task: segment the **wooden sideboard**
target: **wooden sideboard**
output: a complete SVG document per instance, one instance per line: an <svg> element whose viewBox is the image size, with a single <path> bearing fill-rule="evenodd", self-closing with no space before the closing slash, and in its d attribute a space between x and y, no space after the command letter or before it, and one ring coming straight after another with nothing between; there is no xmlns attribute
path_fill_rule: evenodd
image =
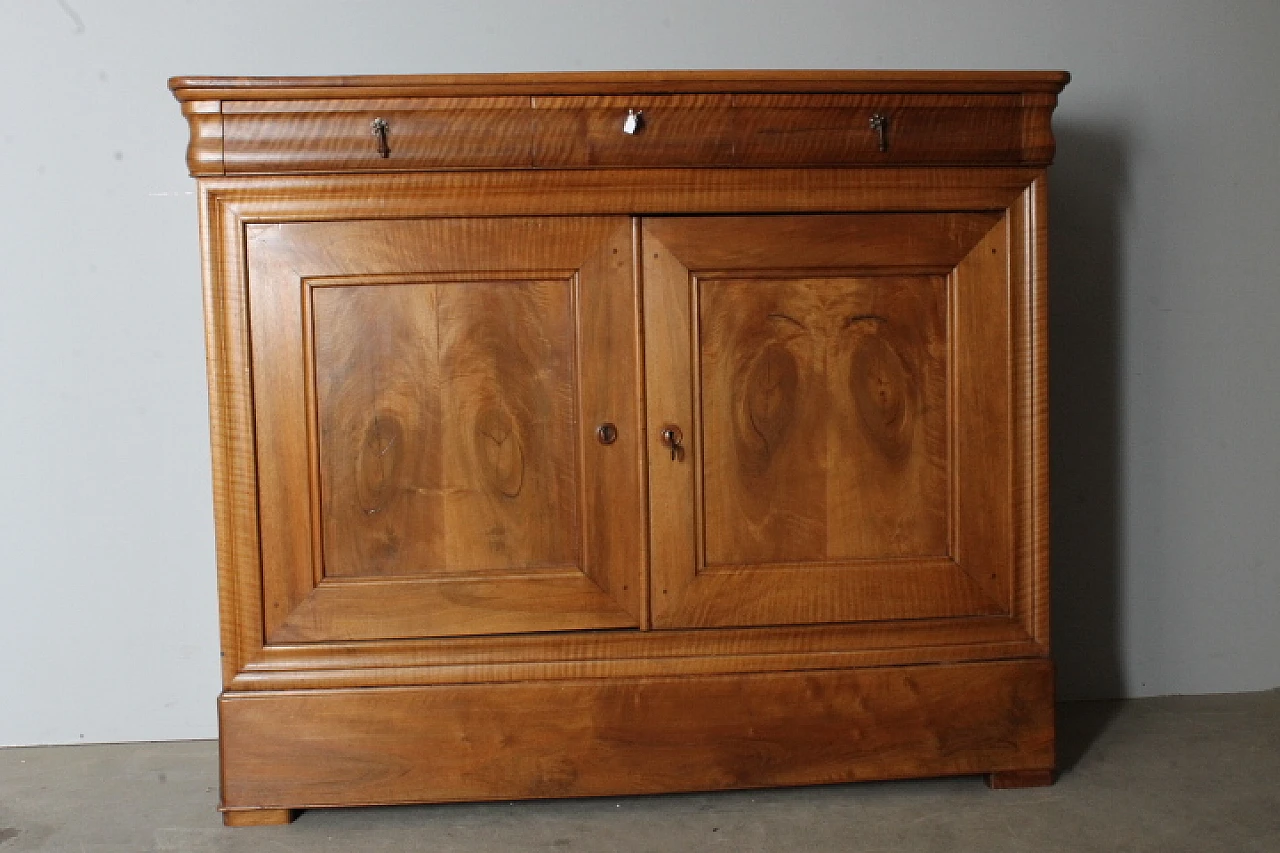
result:
<svg viewBox="0 0 1280 853"><path fill-rule="evenodd" d="M1054 764L1053 681L1048 624L1046 168L1054 154L1050 118L1065 72L676 72L315 78L176 78L169 82L192 129L187 161L199 184L224 678L220 707L223 817L232 825L287 822L301 807L627 794L985 773L993 787L1049 784Z"/></svg>

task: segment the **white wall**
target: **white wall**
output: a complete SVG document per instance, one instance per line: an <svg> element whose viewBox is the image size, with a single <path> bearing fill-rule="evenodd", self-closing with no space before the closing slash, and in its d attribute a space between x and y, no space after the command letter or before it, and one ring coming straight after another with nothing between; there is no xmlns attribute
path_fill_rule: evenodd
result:
<svg viewBox="0 0 1280 853"><path fill-rule="evenodd" d="M213 551L195 206L183 159L187 129L164 83L173 74L326 74L724 67L1065 68L1074 74L1058 115L1059 163L1053 171L1055 639L1063 694L1069 697L1253 690L1280 685L1280 280L1280 3L1102 0L813 2L782 0L671 2L231 2L0 0L0 553L0 744L210 737L216 733L213 698L218 688Z"/></svg>

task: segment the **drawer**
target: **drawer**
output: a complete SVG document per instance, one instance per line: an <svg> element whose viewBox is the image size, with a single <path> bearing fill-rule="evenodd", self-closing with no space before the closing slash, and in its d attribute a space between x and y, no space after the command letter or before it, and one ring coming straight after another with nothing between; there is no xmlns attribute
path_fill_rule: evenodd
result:
<svg viewBox="0 0 1280 853"><path fill-rule="evenodd" d="M227 174L350 171L395 171L449 168L524 168L531 164L532 118L528 97L500 98L387 99L383 101L252 101L223 103L224 160ZM386 154L384 158L373 123L380 118L386 123Z"/></svg>
<svg viewBox="0 0 1280 853"><path fill-rule="evenodd" d="M1055 101L1054 95L770 94L721 94L516 96L223 102L222 107L224 174L306 173L521 168L945 165L1029 165L1049 162L1054 149L1047 119ZM378 118L386 124L385 157L373 124ZM628 128L628 116L635 114L639 122Z"/></svg>
<svg viewBox="0 0 1280 853"><path fill-rule="evenodd" d="M1021 96L950 96L839 95L759 96L735 96L733 125L737 164L750 166L919 164L944 165L1020 163L1046 156L1044 151L1024 150L1024 123L1028 112Z"/></svg>

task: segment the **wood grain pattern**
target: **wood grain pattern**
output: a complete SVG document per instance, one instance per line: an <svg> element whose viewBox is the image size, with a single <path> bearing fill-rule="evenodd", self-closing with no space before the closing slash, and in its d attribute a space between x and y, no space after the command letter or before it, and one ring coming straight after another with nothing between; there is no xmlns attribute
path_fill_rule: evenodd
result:
<svg viewBox="0 0 1280 853"><path fill-rule="evenodd" d="M641 449L635 386L624 381L611 419L628 426L625 438L605 449L580 417L576 376L602 370L613 382L635 372L632 344L637 323L630 255L616 250L629 232L628 220L488 219L249 226L248 245L266 635L278 642L434 636L464 633L623 627L639 622L643 566L621 547L642 537L641 495L632 491L611 496L615 513L581 516L583 504L601 487L596 476L588 487L579 471L605 453L632 467ZM308 384L307 294L313 314L314 379ZM586 315L598 328L589 340L578 340L576 326ZM388 576L403 578L391 587L367 582ZM584 539L594 547L584 562ZM626 342L612 350L602 340Z"/></svg>
<svg viewBox="0 0 1280 853"><path fill-rule="evenodd" d="M206 362L209 399L215 538L219 576L218 580L223 682L225 686L264 647L264 615L258 519L255 442L251 390L247 293L244 283L244 232L238 213L202 184L200 188L200 229L205 326Z"/></svg>
<svg viewBox="0 0 1280 853"><path fill-rule="evenodd" d="M894 74L881 77L853 72L763 72L749 76L702 72L681 74L437 76L406 78L173 78L169 86L184 105L201 102L200 114L191 111L191 172L197 175L522 167L784 165L929 163L934 164L1046 164L1052 157L1054 143L1048 118L1067 76L1059 72ZM381 157L371 137L370 124L378 116L390 123L390 156ZM620 132L626 109L645 109L648 128L633 137ZM868 121L874 113L888 117L891 142L883 152ZM217 146L209 138L217 117Z"/></svg>
<svg viewBox="0 0 1280 853"><path fill-rule="evenodd" d="M789 168L769 169L700 169L493 171L320 176L264 176L202 179L201 184L216 197L222 208L245 224L450 216L734 214L827 213L834 211L900 212L1005 210L1042 171L1029 168L942 168L926 170L887 167L880 169Z"/></svg>
<svg viewBox="0 0 1280 853"><path fill-rule="evenodd" d="M951 429L978 437L964 446L971 466L1011 457L1009 418L985 420L1009 408L1008 327L1000 304L1011 287L1007 265L964 266L991 232L1003 232L997 215L975 214L655 218L647 220L642 254L646 281L646 330L661 337L646 373L652 436L666 423L690 425L689 464L673 463L650 446L651 484L661 500L650 498L654 625L665 627L748 625L1009 613L1008 582L1014 570L1007 527L990 526L976 501L957 519L949 499ZM966 394L953 406L948 371L948 296L940 275L965 269L964 318L995 317L995 325L964 329L963 346L956 338ZM965 541L1004 556L979 562L982 573L956 561L950 539L953 523L965 526ZM1001 487L997 473L973 471L958 478L990 496Z"/></svg>
<svg viewBox="0 0 1280 853"><path fill-rule="evenodd" d="M735 147L732 164L780 166L800 163L815 165L857 164L872 165L915 163L941 164L1020 163L1038 162L1044 155L1044 142L1028 130L1022 105L958 107L954 105L925 106L908 102L898 105L805 107L786 104L757 108L735 105L733 122ZM887 119L885 151L880 149L879 135L871 126L872 115Z"/></svg>
<svg viewBox="0 0 1280 853"><path fill-rule="evenodd" d="M309 112L281 112L272 104L265 105L262 112L249 112L252 102L241 103L242 110L224 113L223 167L227 175L294 172L414 170L436 168L485 168L528 167L532 164L533 116L530 109L494 108L487 100L460 108L409 109L369 103L364 109L335 111L322 102ZM370 128L375 117L387 121L389 156L382 157Z"/></svg>
<svg viewBox="0 0 1280 853"><path fill-rule="evenodd" d="M1028 322L1025 328L1025 345L1017 350L1021 357L1014 375L1030 386L1024 394L1018 436L1027 443L1018 447L1025 451L1024 477L1020 494L1020 518L1026 519L1027 529L1019 538L1018 565L1027 567L1017 572L1015 608L1023 620L1028 633L1047 650L1050 642L1050 487L1049 382L1048 181L1042 173L1024 192L1026 219L1021 221L1026 234L1025 273L1027 285L1024 289Z"/></svg>
<svg viewBox="0 0 1280 853"><path fill-rule="evenodd" d="M544 97L533 99L536 126L533 165L542 168L613 166L728 165L735 164L736 121L729 94L708 96ZM628 134L621 131L629 109L643 111L643 124L638 133Z"/></svg>
<svg viewBox="0 0 1280 853"><path fill-rule="evenodd" d="M873 215L869 212L855 215L821 214L798 216L651 217L645 223L654 238L669 248L682 263L704 277L716 272L767 277L771 271L789 271L922 269L948 271L968 254L975 243L1000 219L998 215L980 212L956 213Z"/></svg>
<svg viewBox="0 0 1280 853"><path fill-rule="evenodd" d="M330 577L572 567L578 565L581 530L576 505L577 475L572 281L381 283L366 282L312 288L325 575Z"/></svg>
<svg viewBox="0 0 1280 853"><path fill-rule="evenodd" d="M224 805L289 807L634 794L991 772L1052 765L1052 666L1045 660L966 665L666 679L634 679L227 695L219 703L223 727Z"/></svg>
<svg viewBox="0 0 1280 853"><path fill-rule="evenodd" d="M815 561L894 556L942 556L948 549L945 291L941 277L715 279L699 281L703 506L706 566Z"/></svg>
<svg viewBox="0 0 1280 853"><path fill-rule="evenodd" d="M580 567L564 570L539 569L497 574L456 572L453 576L322 583L313 589L276 624L268 640L272 643L297 643L331 641L357 641L481 634L507 634L531 631L573 631L638 626L639 616L622 607L630 589L639 588L639 568L633 564L619 565L628 574L606 592ZM623 517L622 523L632 523L634 517Z"/></svg>
<svg viewBox="0 0 1280 853"><path fill-rule="evenodd" d="M207 222L206 279L209 284L211 329L225 329L210 341L211 409L215 441L215 484L220 470L227 470L229 483L240 483L217 502L219 540L238 543L227 558L220 557L224 611L225 680L228 684L250 662L263 659L261 582L256 543L256 495L251 491L255 476L252 452L252 427L233 428L222 417L248 418L245 327L237 291L244 224L256 222L474 214L485 209L511 213L539 210L570 213L596 210L685 208L704 212L790 208L814 210L839 204L870 210L900 210L905 204L921 208L984 209L1010 205L1038 173L1032 170L931 170L926 183L913 170L791 170L704 172L674 170L649 172L661 185L656 187L623 171L565 173L557 178L573 191L558 192L559 183L549 173L377 176L357 178L291 178L202 180L201 188ZM1047 563L1040 560L1028 588L1038 590L1041 603L1034 610L1019 609L1020 617L1047 626ZM405 678L425 677L408 651L387 658L386 668L370 674L378 683L397 682L396 662L410 668ZM969 620L958 623L946 646L970 637ZM358 679L358 675L335 660L333 679ZM265 684L285 682L287 675L260 676ZM1041 649L1047 648L1047 633L1039 633ZM1037 476L1037 488L1043 490L1044 476ZM1009 654L1025 653L1015 643Z"/></svg>
<svg viewBox="0 0 1280 853"><path fill-rule="evenodd" d="M941 102L935 97L892 96L893 104L811 107L812 96L798 96L793 103L774 95L769 106L757 106L723 95L537 97L525 100L496 98L384 99L361 101L239 101L227 103L220 118L218 147L201 142L202 157L191 166L196 173L255 174L404 171L425 169L708 166L1040 164L1052 155L1053 144L1047 121L1028 118L1028 112L1049 113L1051 106L1025 106L1020 98L1006 95L1000 105L963 105ZM384 156L370 130L376 117L388 124L388 153ZM643 126L636 134L621 131L629 109L643 112ZM885 147L871 123L873 115L887 120ZM208 135L207 126L193 126L193 131Z"/></svg>
<svg viewBox="0 0 1280 853"><path fill-rule="evenodd" d="M993 227L952 272L954 358L953 393L957 416L955 426L954 555L958 564L997 601L1009 602L1014 563L1014 444L1011 304L1019 288L1026 286L1020 275L1013 279L1009 253L1013 241L1008 220Z"/></svg>
<svg viewBox="0 0 1280 853"><path fill-rule="evenodd" d="M975 661L1040 656L1044 651L1012 618L999 616L946 619L715 630L607 631L516 636L479 636L412 640L278 645L264 649L231 683L229 690L265 690L311 687L344 687L648 676L726 672L752 672Z"/></svg>

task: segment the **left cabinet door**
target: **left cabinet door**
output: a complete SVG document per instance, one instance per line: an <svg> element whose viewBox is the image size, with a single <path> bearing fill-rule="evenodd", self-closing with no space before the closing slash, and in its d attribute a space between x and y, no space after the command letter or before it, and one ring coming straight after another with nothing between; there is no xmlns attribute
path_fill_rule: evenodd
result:
<svg viewBox="0 0 1280 853"><path fill-rule="evenodd" d="M643 611L645 537L639 405L637 305L630 220L623 218L530 218L506 217L249 224L245 232L265 635L267 644L638 627Z"/></svg>

